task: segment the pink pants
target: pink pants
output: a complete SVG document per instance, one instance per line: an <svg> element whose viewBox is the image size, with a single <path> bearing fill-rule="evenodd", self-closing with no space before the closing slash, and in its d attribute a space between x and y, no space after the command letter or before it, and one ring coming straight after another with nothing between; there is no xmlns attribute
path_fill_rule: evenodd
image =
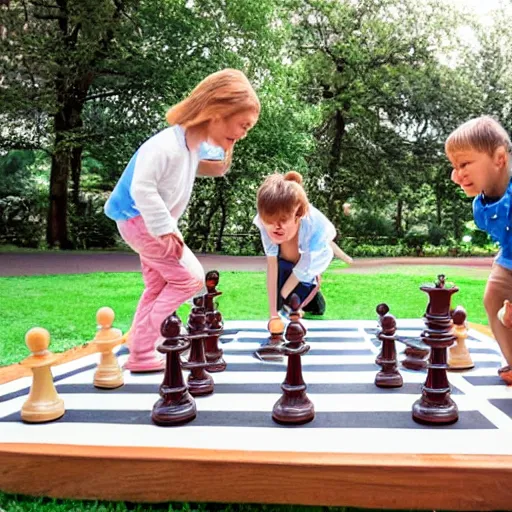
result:
<svg viewBox="0 0 512 512"><path fill-rule="evenodd" d="M135 372L160 370L164 368L163 360L155 350L155 345L160 335L160 327L165 318L177 310L179 306L199 292L204 284L204 271L200 263L187 246L181 247L171 238L164 241L149 234L141 215L129 220L118 222L118 228L121 235L126 242L140 257L145 289L138 304L130 334L130 355L125 367Z"/></svg>
<svg viewBox="0 0 512 512"><path fill-rule="evenodd" d="M505 299L512 301L512 271L494 263L487 284L484 296L484 304L492 332L500 347L502 353L508 365L512 366L512 329L506 328L497 317L497 313L501 308Z"/></svg>

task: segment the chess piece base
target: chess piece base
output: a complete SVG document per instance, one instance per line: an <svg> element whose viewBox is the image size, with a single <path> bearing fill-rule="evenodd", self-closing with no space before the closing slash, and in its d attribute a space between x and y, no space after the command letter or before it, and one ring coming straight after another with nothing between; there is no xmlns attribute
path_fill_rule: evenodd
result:
<svg viewBox="0 0 512 512"><path fill-rule="evenodd" d="M209 356L208 352L206 355L206 359L209 364L208 367L208 372L211 373L216 373L224 371L226 369L227 365L222 356L218 357L209 357Z"/></svg>
<svg viewBox="0 0 512 512"><path fill-rule="evenodd" d="M382 388L395 388L403 386L403 378L399 372L389 374L382 371L377 373L375 380L375 386Z"/></svg>
<svg viewBox="0 0 512 512"><path fill-rule="evenodd" d="M273 408L272 417L275 422L280 424L287 425L291 424L298 425L307 423L313 420L315 416L314 404L313 404L304 391L298 395L293 396L283 395L275 404Z"/></svg>
<svg viewBox="0 0 512 512"><path fill-rule="evenodd" d="M442 403L437 403L430 400L424 395L413 404L412 413L413 420L419 423L429 425L446 425L455 423L458 419L458 408L454 401L449 397L445 398Z"/></svg>
<svg viewBox="0 0 512 512"><path fill-rule="evenodd" d="M157 425L162 426L171 426L185 424L195 419L197 414L195 401L191 395L187 392L177 401L168 403L162 398L156 402L153 408L151 417L153 422Z"/></svg>
<svg viewBox="0 0 512 512"><path fill-rule="evenodd" d="M446 369L449 371L466 370L474 368L475 366L472 360L468 361L462 360L459 361L455 360L450 360L449 363L449 367Z"/></svg>
<svg viewBox="0 0 512 512"><path fill-rule="evenodd" d="M254 356L259 359L263 361L278 362L283 362L284 357L280 349L281 344L277 345L272 345L268 344L270 345L265 345L260 347L254 352Z"/></svg>
<svg viewBox="0 0 512 512"><path fill-rule="evenodd" d="M214 381L212 377L206 372L204 372L205 376L199 379L194 377L190 374L187 381L190 394L195 397L196 396L202 396L212 394L214 390Z"/></svg>
<svg viewBox="0 0 512 512"><path fill-rule="evenodd" d="M42 423L56 420L63 416L65 412L64 402L61 398L57 398L51 401L37 402L31 402L27 401L22 407L21 412L21 418L24 422L31 423Z"/></svg>
<svg viewBox="0 0 512 512"><path fill-rule="evenodd" d="M124 379L122 374L119 369L120 372L95 375L93 383L96 388L103 389L113 389L118 388L124 385Z"/></svg>
<svg viewBox="0 0 512 512"><path fill-rule="evenodd" d="M102 389L114 389L124 385L124 379L122 371L114 355L112 357L108 364L102 363L98 366L94 375L93 383L95 387Z"/></svg>

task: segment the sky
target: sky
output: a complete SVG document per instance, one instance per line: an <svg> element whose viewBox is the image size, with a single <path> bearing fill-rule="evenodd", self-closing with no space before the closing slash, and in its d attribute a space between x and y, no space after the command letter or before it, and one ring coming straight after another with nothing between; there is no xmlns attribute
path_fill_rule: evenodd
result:
<svg viewBox="0 0 512 512"><path fill-rule="evenodd" d="M503 0L451 0L451 3L460 7L465 10L466 9L470 10L474 12L481 18L487 18L490 12L497 9Z"/></svg>

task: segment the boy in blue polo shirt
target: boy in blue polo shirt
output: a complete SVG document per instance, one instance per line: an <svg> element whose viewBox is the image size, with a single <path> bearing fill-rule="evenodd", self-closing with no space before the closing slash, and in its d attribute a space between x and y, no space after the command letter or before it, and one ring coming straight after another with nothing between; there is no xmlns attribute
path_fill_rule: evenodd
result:
<svg viewBox="0 0 512 512"><path fill-rule="evenodd" d="M508 134L498 122L491 117L483 116L466 122L454 131L448 138L445 145L445 151L453 167L451 179L461 187L468 196L474 197L473 206L474 219L477 226L488 233L494 241L499 243L500 248L488 280L484 296L484 304L492 332L500 347L506 363L498 372L502 379L512 385L512 309L510 305L512 298L512 185L510 167L510 153L512 146Z"/></svg>

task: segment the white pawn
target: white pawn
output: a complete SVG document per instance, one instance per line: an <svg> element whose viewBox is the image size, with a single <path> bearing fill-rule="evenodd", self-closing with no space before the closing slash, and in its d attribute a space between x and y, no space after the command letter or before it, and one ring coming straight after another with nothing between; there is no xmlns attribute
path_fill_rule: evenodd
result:
<svg viewBox="0 0 512 512"><path fill-rule="evenodd" d="M98 330L93 342L97 349L101 354L99 363L94 376L94 386L100 388L112 389L122 386L124 382L123 374L116 356L113 352L114 347L123 343L123 339L121 329L111 328L115 317L114 311L108 307L103 307L98 310L96 315Z"/></svg>
<svg viewBox="0 0 512 512"><path fill-rule="evenodd" d="M465 342L468 336L468 332L466 320L467 316L465 309L461 306L457 306L451 313L454 324L453 329L453 333L456 337L456 343L449 348L448 361L449 369L457 370L470 369L475 366Z"/></svg>
<svg viewBox="0 0 512 512"><path fill-rule="evenodd" d="M25 359L20 364L31 369L33 373L33 380L29 395L21 410L21 417L23 421L30 423L39 423L55 420L63 416L65 412L64 402L59 396L55 388L51 371L51 366L55 364L62 356L51 353L48 349L50 342L50 336L47 330L42 328L37 327L28 331L25 337L25 341L32 355Z"/></svg>

